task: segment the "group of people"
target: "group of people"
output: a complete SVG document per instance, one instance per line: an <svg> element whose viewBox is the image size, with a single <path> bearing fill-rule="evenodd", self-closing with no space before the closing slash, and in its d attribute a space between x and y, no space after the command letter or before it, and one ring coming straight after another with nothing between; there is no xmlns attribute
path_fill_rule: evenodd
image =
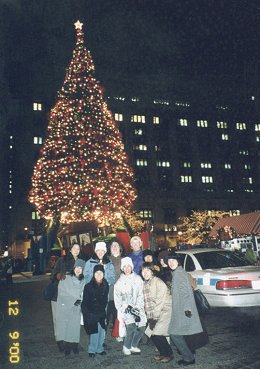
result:
<svg viewBox="0 0 260 369"><path fill-rule="evenodd" d="M181 266L180 256L172 251L168 252L162 251L156 260L151 250L142 250L142 242L139 236L133 236L130 241L132 251L125 257L123 247L117 239L113 239L108 245L102 241L96 243L93 256L89 260L85 261L81 254L80 246L74 243L68 254L58 259L52 273L52 280L57 292L51 301L55 338L59 349L67 356L73 351L76 355L79 351L78 345L80 340L80 324L84 325L85 330L89 337L87 352L90 357L107 354L104 348L107 325L111 322L113 327L112 334L115 339L123 344L122 350L124 355L139 354L141 350L139 344L144 334L148 336L154 344L158 353L154 358L157 362L166 363L173 359L171 340L175 345L182 358L178 363L185 366L195 363L194 352L187 342L187 336L197 334L203 331L199 315L195 303L191 281L188 275Z"/></svg>

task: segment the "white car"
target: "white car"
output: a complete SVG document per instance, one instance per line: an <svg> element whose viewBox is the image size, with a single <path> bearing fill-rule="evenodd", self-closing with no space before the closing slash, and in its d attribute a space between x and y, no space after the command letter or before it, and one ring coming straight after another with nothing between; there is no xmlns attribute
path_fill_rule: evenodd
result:
<svg viewBox="0 0 260 369"><path fill-rule="evenodd" d="M243 307L260 306L260 267L251 265L245 258L243 254L221 249L205 248L182 250L176 252L183 255L183 260L182 264L185 270L191 274L197 281L198 288L203 292L211 307Z"/></svg>

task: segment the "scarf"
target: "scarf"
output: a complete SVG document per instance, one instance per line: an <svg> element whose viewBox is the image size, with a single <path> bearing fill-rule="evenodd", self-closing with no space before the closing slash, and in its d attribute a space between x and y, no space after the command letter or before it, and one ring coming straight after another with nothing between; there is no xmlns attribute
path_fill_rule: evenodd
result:
<svg viewBox="0 0 260 369"><path fill-rule="evenodd" d="M153 319L153 316L154 304L152 300L151 293L151 280L147 281L144 281L144 288L143 293L144 291L144 303L146 315L147 315L147 319Z"/></svg>

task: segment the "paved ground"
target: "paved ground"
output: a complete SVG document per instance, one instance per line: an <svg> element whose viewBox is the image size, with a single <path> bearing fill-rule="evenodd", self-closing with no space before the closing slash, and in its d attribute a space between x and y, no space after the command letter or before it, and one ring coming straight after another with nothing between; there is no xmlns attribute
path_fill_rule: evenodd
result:
<svg viewBox="0 0 260 369"><path fill-rule="evenodd" d="M92 369L96 368L127 369L181 368L177 363L179 356L174 347L175 360L167 364L158 364L153 360L154 348L150 342L144 339L140 347L143 352L139 355L132 355L128 358L122 354L122 344L112 339L110 329L108 331L106 341L107 356L96 356L93 360L85 353L88 339L82 328L81 335L81 350L79 355L66 358L57 350L53 335L50 304L42 298L43 287L48 283L49 276L33 276L29 274L14 277L14 284L12 288L7 289L3 281L0 285L0 332L1 337L0 358L1 369L17 368L22 369L54 369L58 368L67 369ZM196 352L196 364L189 367L193 369L260 369L260 352L259 348L260 336L260 309L252 309L244 311L232 309L212 309L205 319L205 323L210 337L210 343ZM13 353L17 353L18 342L20 351L20 359L19 363L10 364L8 359L10 347ZM20 312L16 315L8 316L8 301L13 301L12 308L18 307ZM21 337L12 340L8 335L17 331Z"/></svg>

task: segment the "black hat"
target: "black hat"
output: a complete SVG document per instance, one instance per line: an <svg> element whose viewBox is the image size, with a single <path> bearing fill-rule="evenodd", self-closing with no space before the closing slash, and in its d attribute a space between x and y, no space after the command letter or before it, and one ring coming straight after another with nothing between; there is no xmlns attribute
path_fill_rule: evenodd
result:
<svg viewBox="0 0 260 369"><path fill-rule="evenodd" d="M102 271L104 274L104 269L103 265L99 264L95 265L95 266L93 270L93 275L98 271Z"/></svg>
<svg viewBox="0 0 260 369"><path fill-rule="evenodd" d="M147 249L143 251L143 257L148 256L146 255L150 255L153 256L153 252L149 249Z"/></svg>
<svg viewBox="0 0 260 369"><path fill-rule="evenodd" d="M179 254L174 251L169 251L168 255L165 258L165 260L169 261L167 260L171 259L182 260L183 258L182 254Z"/></svg>

